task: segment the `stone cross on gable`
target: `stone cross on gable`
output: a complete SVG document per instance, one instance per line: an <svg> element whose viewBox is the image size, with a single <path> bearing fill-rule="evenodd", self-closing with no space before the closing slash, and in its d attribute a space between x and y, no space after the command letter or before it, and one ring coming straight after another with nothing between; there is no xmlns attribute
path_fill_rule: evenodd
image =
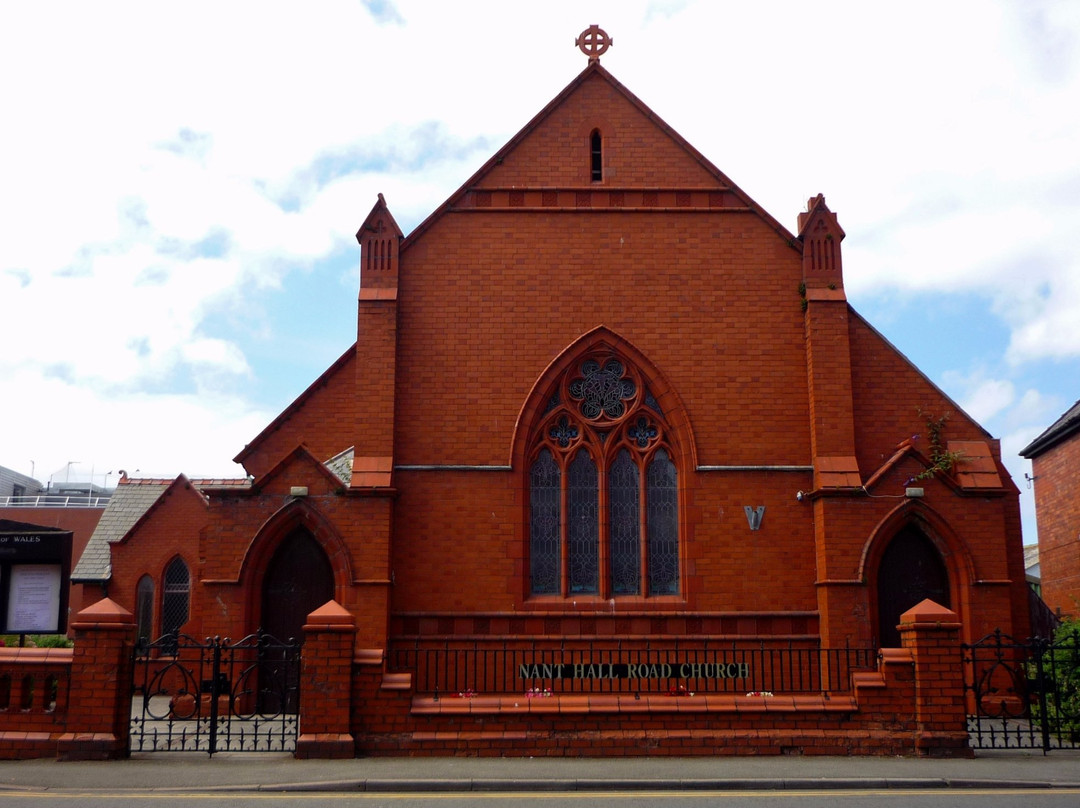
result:
<svg viewBox="0 0 1080 808"><path fill-rule="evenodd" d="M589 64L599 61L599 57L613 44L613 40L598 25L593 24L576 38L575 45L588 56Z"/></svg>

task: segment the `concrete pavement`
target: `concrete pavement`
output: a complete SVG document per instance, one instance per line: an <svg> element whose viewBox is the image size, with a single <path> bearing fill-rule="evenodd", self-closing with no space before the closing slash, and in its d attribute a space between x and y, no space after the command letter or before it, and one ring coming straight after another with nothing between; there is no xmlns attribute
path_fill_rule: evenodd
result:
<svg viewBox="0 0 1080 808"><path fill-rule="evenodd" d="M1025 787L1030 788L1080 788L1080 751L1058 751L1050 754L1010 752L981 752L977 758L965 760L855 757L589 758L370 758L333 761L296 760L286 753L220 753L210 757L203 753L156 753L111 762L0 761L0 795L5 791L150 789L160 791L508 791L796 789Z"/></svg>

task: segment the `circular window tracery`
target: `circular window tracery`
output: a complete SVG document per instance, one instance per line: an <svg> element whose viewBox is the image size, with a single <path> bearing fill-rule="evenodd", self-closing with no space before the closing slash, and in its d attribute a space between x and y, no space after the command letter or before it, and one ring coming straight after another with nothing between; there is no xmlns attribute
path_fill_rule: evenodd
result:
<svg viewBox="0 0 1080 808"><path fill-rule="evenodd" d="M622 417L627 411L637 392L637 385L633 379L626 376L626 370L622 362L614 358L610 358L602 365L595 359L589 359L581 364L581 376L571 380L568 389L570 397L579 403L579 410L584 418L593 421L603 418L614 421Z"/></svg>

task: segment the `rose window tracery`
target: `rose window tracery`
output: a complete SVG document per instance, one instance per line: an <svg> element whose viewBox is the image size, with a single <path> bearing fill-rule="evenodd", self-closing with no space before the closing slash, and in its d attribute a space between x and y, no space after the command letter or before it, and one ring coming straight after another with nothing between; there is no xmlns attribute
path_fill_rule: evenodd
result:
<svg viewBox="0 0 1080 808"><path fill-rule="evenodd" d="M603 415L612 420L616 420L622 417L626 411L626 402L632 400L638 389L633 380L624 376L625 370L623 364L615 358L606 361L602 367L596 359L586 360L581 367L581 376L572 380L569 386L569 395L579 402L579 408L582 416L589 420L596 420Z"/></svg>

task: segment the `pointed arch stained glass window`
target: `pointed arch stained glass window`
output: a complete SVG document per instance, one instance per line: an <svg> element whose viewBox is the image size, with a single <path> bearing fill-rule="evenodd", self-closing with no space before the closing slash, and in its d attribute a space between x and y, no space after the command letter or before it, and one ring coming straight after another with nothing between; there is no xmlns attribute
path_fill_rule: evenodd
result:
<svg viewBox="0 0 1080 808"><path fill-rule="evenodd" d="M178 632L189 619L189 604L190 582L188 567L182 559L177 557L170 564L165 571L162 601L162 635Z"/></svg>
<svg viewBox="0 0 1080 808"><path fill-rule="evenodd" d="M665 418L638 371L618 356L593 354L586 357L562 377L533 431L532 462L529 473L529 562L530 594L563 596L594 595L601 597L679 595L680 589L679 504L677 468Z"/></svg>

